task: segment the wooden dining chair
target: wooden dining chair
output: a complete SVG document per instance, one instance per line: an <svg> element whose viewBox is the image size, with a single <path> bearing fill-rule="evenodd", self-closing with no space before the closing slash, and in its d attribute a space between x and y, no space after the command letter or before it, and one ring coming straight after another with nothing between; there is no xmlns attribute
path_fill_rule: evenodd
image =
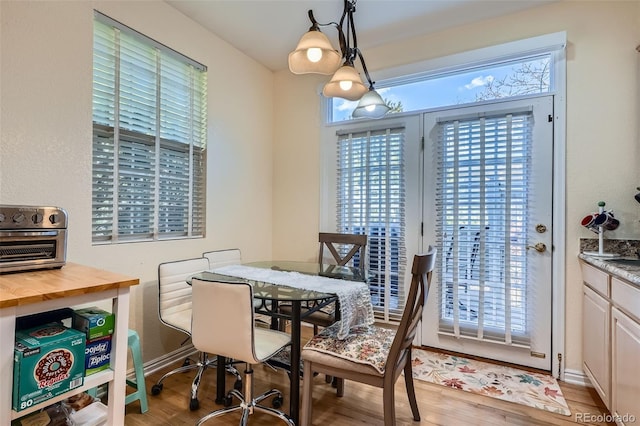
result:
<svg viewBox="0 0 640 426"><path fill-rule="evenodd" d="M354 267L357 259L357 266L363 273L365 269L365 262L367 239L367 235L363 234L324 233L322 231L319 235L320 250L319 253L319 265L325 264L325 247L329 251L337 265L340 266L346 266L351 262Z"/></svg>
<svg viewBox="0 0 640 426"><path fill-rule="evenodd" d="M304 363L304 376L302 396L302 409L301 426L311 426L312 407L313 375L318 372L338 378L338 396L344 396L344 379L383 388L384 426L396 426L394 389L395 383L403 371L409 402L414 420L419 422L420 418L413 381L411 358L412 345L428 294L437 250L430 246L427 254L415 255L413 260L411 284L400 323L397 330L380 327L374 325L356 328L346 339L340 340L336 338L337 327L333 325L325 329L309 341L302 350L302 356ZM367 347L367 354L363 353L361 347Z"/></svg>
<svg viewBox="0 0 640 426"><path fill-rule="evenodd" d="M319 266L321 268L329 262L333 265L340 266L350 266L359 268L364 277L366 266L365 258L366 254L367 235L360 234L325 233L320 232L319 237L320 248L319 251ZM316 311L305 317L304 322L312 324L314 328L314 334L318 333L320 327L326 327L332 324L336 321L335 308L335 304L333 303L320 310ZM280 305L280 312L290 315L292 310L290 305ZM326 257L325 247L333 258Z"/></svg>

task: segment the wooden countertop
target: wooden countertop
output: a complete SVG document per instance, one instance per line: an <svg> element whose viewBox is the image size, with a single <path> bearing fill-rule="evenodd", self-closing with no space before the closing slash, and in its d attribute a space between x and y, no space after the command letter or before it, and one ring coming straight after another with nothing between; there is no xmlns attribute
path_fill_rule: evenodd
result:
<svg viewBox="0 0 640 426"><path fill-rule="evenodd" d="M80 295L132 286L139 284L139 279L79 264L68 263L60 269L46 269L23 272L0 274L0 308L4 308L40 302L48 300Z"/></svg>

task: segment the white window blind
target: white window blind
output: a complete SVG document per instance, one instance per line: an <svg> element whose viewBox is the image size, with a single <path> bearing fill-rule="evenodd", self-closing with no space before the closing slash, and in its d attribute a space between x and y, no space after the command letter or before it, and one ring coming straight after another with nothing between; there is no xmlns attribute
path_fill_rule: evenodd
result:
<svg viewBox="0 0 640 426"><path fill-rule="evenodd" d="M385 321L399 321L405 302L404 280L406 267L405 222L404 128L389 128L380 130L338 134L338 157L337 220L338 232L368 235L366 266L371 277L370 288L375 316Z"/></svg>
<svg viewBox="0 0 640 426"><path fill-rule="evenodd" d="M527 199L532 122L531 112L503 113L494 117L468 117L439 123L439 138L437 146L437 237L441 255L437 268L440 308L440 332L512 344L527 345L530 340L527 311L527 299L530 295L526 286Z"/></svg>
<svg viewBox="0 0 640 426"><path fill-rule="evenodd" d="M120 242L204 236L205 223L206 129L206 68L166 47L97 12L94 21L93 122L93 166L92 233L94 242Z"/></svg>

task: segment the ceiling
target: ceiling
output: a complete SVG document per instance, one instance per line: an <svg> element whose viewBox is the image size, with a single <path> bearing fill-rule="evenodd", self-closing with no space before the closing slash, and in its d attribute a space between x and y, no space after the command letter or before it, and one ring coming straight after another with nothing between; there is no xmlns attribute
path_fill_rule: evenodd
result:
<svg viewBox="0 0 640 426"><path fill-rule="evenodd" d="M287 68L287 54L295 48L299 39L311 26L306 12L311 9L318 23L327 23L339 20L343 9L343 0L166 0L170 5L266 67L274 71ZM489 18L504 15L557 0L358 0L354 17L358 40L358 45L366 57L366 48ZM337 47L337 34L335 28L325 27L323 31Z"/></svg>

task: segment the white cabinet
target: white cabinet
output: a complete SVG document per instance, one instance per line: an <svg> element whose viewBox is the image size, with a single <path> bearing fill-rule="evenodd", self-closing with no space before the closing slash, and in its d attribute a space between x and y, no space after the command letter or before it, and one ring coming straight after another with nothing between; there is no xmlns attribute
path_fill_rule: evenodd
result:
<svg viewBox="0 0 640 426"><path fill-rule="evenodd" d="M628 282L611 273L582 262L583 288L583 364L585 373L611 413L613 421L622 426L637 422L640 417L640 286Z"/></svg>
<svg viewBox="0 0 640 426"><path fill-rule="evenodd" d="M615 385L613 389L611 411L619 424L633 423L640 418L640 324L616 308L612 308L612 381Z"/></svg>
<svg viewBox="0 0 640 426"><path fill-rule="evenodd" d="M583 362L584 370L596 390L605 404L610 406L610 322L610 303L603 297L584 284L583 289Z"/></svg>

